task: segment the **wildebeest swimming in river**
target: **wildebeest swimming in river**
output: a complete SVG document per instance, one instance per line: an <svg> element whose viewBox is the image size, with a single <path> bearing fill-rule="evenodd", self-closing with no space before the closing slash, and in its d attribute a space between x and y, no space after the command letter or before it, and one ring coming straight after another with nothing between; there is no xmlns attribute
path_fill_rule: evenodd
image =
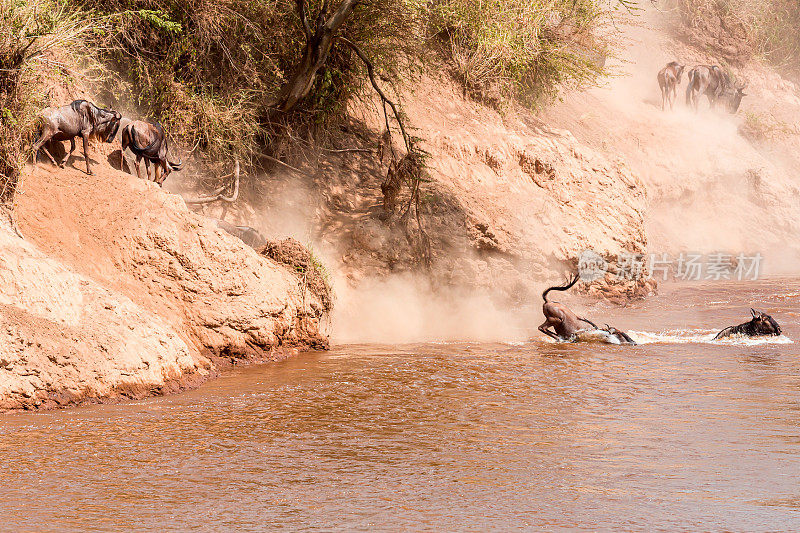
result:
<svg viewBox="0 0 800 533"><path fill-rule="evenodd" d="M544 301L543 308L543 312L546 320L538 329L543 333L556 340L566 341L574 339L577 334L588 329L584 324L590 325L592 329L599 329L594 323L584 318L579 317L566 306L557 302L549 302L547 296L552 291L565 291L573 287L577 282L580 276L576 275L564 286L551 287L545 290L542 295ZM553 331L548 330L552 327Z"/></svg>
<svg viewBox="0 0 800 533"><path fill-rule="evenodd" d="M734 326L727 327L718 333L713 340L721 339L735 335L742 335L750 337L763 336L777 336L781 334L781 329L777 322L769 315L765 313L759 312L751 308L752 319L748 322Z"/></svg>
<svg viewBox="0 0 800 533"><path fill-rule="evenodd" d="M615 328L606 324L606 327L603 331L607 332L609 335L619 341L620 344L628 344L635 345L637 344L628 334L621 330Z"/></svg>
<svg viewBox="0 0 800 533"><path fill-rule="evenodd" d="M76 147L75 138L80 135L83 140L83 148L88 174L93 174L90 165L89 142L90 137L95 136L107 143L112 142L116 136L122 116L119 112L100 108L85 100L75 100L71 104L56 108L48 108L42 111L41 117L43 121L41 135L32 147L35 163L40 149L44 150L46 154L53 163L63 168ZM50 140L61 141L69 140L71 144L70 150L58 164L44 145Z"/></svg>

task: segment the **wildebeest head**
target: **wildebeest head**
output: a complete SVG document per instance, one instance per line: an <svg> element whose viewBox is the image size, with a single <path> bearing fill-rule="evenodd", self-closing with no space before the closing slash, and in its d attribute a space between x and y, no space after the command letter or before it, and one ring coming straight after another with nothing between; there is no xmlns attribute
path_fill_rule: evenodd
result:
<svg viewBox="0 0 800 533"><path fill-rule="evenodd" d="M96 108L95 115L95 130L98 137L107 143L113 142L119 129L122 117L121 113L112 110L108 110L100 108Z"/></svg>
<svg viewBox="0 0 800 533"><path fill-rule="evenodd" d="M743 97L748 95L744 91L748 83L744 83L743 85L735 87L726 93L726 95L728 98L728 110L731 114L735 114L738 110L740 106Z"/></svg>
<svg viewBox="0 0 800 533"><path fill-rule="evenodd" d="M682 75L685 69L685 65L676 64L675 68L676 74L676 79L678 84L680 84L682 79Z"/></svg>
<svg viewBox="0 0 800 533"><path fill-rule="evenodd" d="M755 329L757 335L772 335L777 336L781 334L781 329L777 322L769 315L755 310L751 308L751 313L753 317L750 323L752 324Z"/></svg>

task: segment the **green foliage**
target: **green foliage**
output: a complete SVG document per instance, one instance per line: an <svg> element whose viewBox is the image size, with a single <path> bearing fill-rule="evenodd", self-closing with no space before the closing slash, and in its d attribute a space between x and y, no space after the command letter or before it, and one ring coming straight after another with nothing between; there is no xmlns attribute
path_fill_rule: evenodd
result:
<svg viewBox="0 0 800 533"><path fill-rule="evenodd" d="M33 110L45 102L33 83L35 58L49 48L85 45L96 52L90 56L111 66L102 73L108 94L118 99L109 105L135 105L141 113L161 121L178 142L206 160L229 164L234 157L253 164L264 150L277 152L275 138L289 122L291 131L317 137L315 131L333 128L345 115L349 99L372 93L363 63L349 47L336 42L309 95L291 116L275 116L273 105L302 58L306 42L294 0L205 0L197 3L178 0L0 0L0 67L14 74L0 74L0 106L3 110L0 143L29 134L36 116ZM379 82L389 94L395 83L412 78L428 63L431 41L443 44L459 77L471 93L502 103L516 97L534 105L553 97L560 86L578 86L594 83L605 74L604 58L611 53L609 24L623 0L373 0L359 3L338 34L360 47L373 64ZM307 11L313 26L325 4L336 8L340 1L308 0ZM0 149L0 162L20 170L21 150L10 158ZM35 32L37 44L19 57L20 43L22 47Z"/></svg>
<svg viewBox="0 0 800 533"><path fill-rule="evenodd" d="M564 86L579 87L593 84L608 73L605 68L605 58L612 53L610 24L618 14L618 7L631 7L632 2L606 2L602 0L494 0L477 2L470 0L439 0L430 7L430 32L444 39L457 76L471 94L495 104L516 96L533 105L548 101Z"/></svg>
<svg viewBox="0 0 800 533"><path fill-rule="evenodd" d="M154 27L170 34L177 35L182 32L182 25L178 22L171 20L167 14L160 10L154 10L140 9L140 10L133 12Z"/></svg>
<svg viewBox="0 0 800 533"><path fill-rule="evenodd" d="M56 48L67 49L76 43L89 26L89 22L77 14L60 0L0 0L0 203L7 205L12 203L28 155L23 148L27 141L32 137L39 111L46 100L39 78L44 54Z"/></svg>
<svg viewBox="0 0 800 533"><path fill-rule="evenodd" d="M306 43L294 0L221 0L187 3L177 0L67 0L87 11L110 17L111 29L92 34L105 55L132 83L133 98L145 113L161 120L182 144L198 148L208 158L222 160L237 157L246 162L254 160L275 133L270 108L298 64ZM449 48L458 76L473 93L493 94L498 103L515 96L535 104L554 96L560 86L577 86L594 83L605 74L604 59L610 52L607 27L620 0L497 0L476 2L472 0L375 0L359 4L339 34L358 45L374 64L378 75L390 89L392 80L408 79L424 65L432 34L441 37ZM370 92L363 64L348 47L336 43L299 112L293 114L294 128L328 128L344 116L348 99ZM309 0L306 8L313 25L323 5L340 3Z"/></svg>
<svg viewBox="0 0 800 533"><path fill-rule="evenodd" d="M195 147L208 159L223 161L236 157L246 164L256 159L261 150L273 140L274 129L269 122L270 108L296 67L305 47L305 40L294 1L222 0L188 3L177 0L83 0L80 4L84 10L106 16L112 21L111 32L94 32L93 38L108 60L131 82L133 99L143 112L159 119L183 145ZM360 4L339 34L361 45L385 76L393 76L405 70L411 51L420 42L405 38L412 33L417 13L403 0L377 0ZM347 100L360 93L364 83L363 66L345 46L335 46L302 107L291 119L308 127L324 127L343 116ZM307 8L312 24L323 5L323 0L309 0Z"/></svg>

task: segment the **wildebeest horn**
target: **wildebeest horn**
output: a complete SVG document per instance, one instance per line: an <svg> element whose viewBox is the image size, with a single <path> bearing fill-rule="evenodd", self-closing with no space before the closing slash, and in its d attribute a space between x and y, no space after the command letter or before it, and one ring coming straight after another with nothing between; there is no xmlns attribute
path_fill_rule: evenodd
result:
<svg viewBox="0 0 800 533"><path fill-rule="evenodd" d="M120 125L121 121L121 117L119 118L115 118L112 125L110 130L105 140L106 143L112 143L115 138L118 132Z"/></svg>
<svg viewBox="0 0 800 533"><path fill-rule="evenodd" d="M758 312L756 311L752 308L751 309L751 313L754 318L758 316Z"/></svg>

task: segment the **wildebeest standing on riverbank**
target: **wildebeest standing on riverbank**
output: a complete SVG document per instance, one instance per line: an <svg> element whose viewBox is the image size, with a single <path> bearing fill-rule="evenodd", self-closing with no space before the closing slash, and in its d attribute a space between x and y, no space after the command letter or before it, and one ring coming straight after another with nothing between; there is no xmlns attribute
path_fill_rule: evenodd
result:
<svg viewBox="0 0 800 533"><path fill-rule="evenodd" d="M674 103L677 97L677 87L680 85L685 66L673 61L669 63L659 72L657 77L662 96L662 111L666 110L666 104L669 103L670 109L674 109Z"/></svg>
<svg viewBox="0 0 800 533"><path fill-rule="evenodd" d="M133 121L124 128L122 134L122 141L123 161L125 149L129 149L136 157L136 167L137 175L141 180L141 163L143 158L146 166L147 181L154 181L161 186L172 171L182 171L182 161L173 162L168 159L168 143L165 131L159 122L151 123L140 121ZM150 166L152 162L155 166L155 170L151 179Z"/></svg>
<svg viewBox="0 0 800 533"><path fill-rule="evenodd" d="M718 333L714 338L715 340L735 335L742 335L750 337L761 336L776 336L781 335L781 329L777 322L769 315L765 313L757 311L751 308L752 319L748 322L734 326L727 327Z"/></svg>
<svg viewBox="0 0 800 533"><path fill-rule="evenodd" d="M53 164L63 168L76 147L75 138L80 135L83 140L83 148L88 174L93 174L90 165L89 142L90 137L95 136L107 143L112 142L116 136L122 116L119 112L100 108L85 100L75 100L71 104L56 108L48 108L42 111L41 117L43 121L42 129L39 139L33 144L34 164L38 158L39 149L43 149ZM58 164L44 145L50 140L61 141L69 140L71 144L70 150Z"/></svg>

